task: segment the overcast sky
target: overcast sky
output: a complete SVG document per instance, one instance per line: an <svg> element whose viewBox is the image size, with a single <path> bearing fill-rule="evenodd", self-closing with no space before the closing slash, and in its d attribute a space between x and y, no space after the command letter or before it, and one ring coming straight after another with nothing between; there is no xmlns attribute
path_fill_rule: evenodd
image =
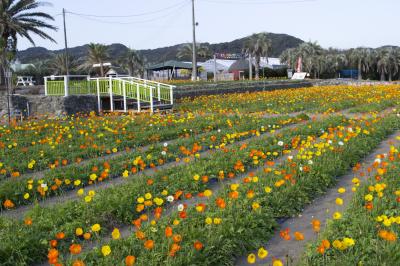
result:
<svg viewBox="0 0 400 266"><path fill-rule="evenodd" d="M196 19L199 23L197 30L197 41L213 43L231 41L258 32L286 33L305 40L317 41L324 47L347 48L361 46L377 47L384 45L400 45L398 15L400 8L400 0L260 0L196 0ZM67 27L69 47L81 45L91 42L95 42L107 44L116 43L122 43L132 48L139 49L148 49L172 45L192 41L191 22L191 0L47 0L52 3L52 7L45 7L41 9L55 16L55 25L59 28L58 32L51 32L58 44L35 38L36 45L52 49L62 49L64 45L61 11L63 7L70 12L86 15L67 14ZM20 39L18 47L22 50L32 46L28 41Z"/></svg>

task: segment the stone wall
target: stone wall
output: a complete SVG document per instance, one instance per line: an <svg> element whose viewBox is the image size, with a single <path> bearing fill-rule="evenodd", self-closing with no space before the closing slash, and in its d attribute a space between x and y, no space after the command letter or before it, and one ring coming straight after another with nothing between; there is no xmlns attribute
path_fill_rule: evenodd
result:
<svg viewBox="0 0 400 266"><path fill-rule="evenodd" d="M32 116L45 115L47 114L57 116L65 114L71 115L77 113L88 113L93 111L97 111L97 97L84 95L80 96L55 97L40 95L14 95L10 97L11 103L11 111L18 109L26 116L28 113ZM7 98L5 94L0 94L0 117L7 114Z"/></svg>

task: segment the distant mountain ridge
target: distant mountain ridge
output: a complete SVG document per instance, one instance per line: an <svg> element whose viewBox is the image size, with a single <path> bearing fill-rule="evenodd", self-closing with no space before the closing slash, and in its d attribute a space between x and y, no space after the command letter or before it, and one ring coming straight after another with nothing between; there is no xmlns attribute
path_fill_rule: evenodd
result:
<svg viewBox="0 0 400 266"><path fill-rule="evenodd" d="M286 49L296 47L304 42L301 39L285 34L268 33L268 37L270 38L272 47L270 57L279 57L282 52ZM145 57L148 63L158 63L169 60L174 60L179 49L183 44L179 44L172 46L153 49L139 50L138 51L141 55ZM64 50L54 50L52 51L42 47L35 47L17 52L17 58L23 63L31 63L46 60L52 58L53 56L64 52ZM241 53L244 44L249 37L246 37L229 42L219 43L213 44L203 43L208 46L213 53ZM119 43L115 43L107 46L110 57L116 59L122 56L129 47ZM83 59L87 54L87 45L70 48L68 50L70 55L79 59ZM190 60L190 58L184 58L184 60Z"/></svg>

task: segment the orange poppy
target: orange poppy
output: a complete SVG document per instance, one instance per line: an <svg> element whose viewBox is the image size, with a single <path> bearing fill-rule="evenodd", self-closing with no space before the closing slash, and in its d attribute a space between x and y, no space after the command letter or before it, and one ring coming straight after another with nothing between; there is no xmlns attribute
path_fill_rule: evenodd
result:
<svg viewBox="0 0 400 266"><path fill-rule="evenodd" d="M173 233L173 231L171 227L167 226L165 230L165 236L168 238L172 237Z"/></svg>
<svg viewBox="0 0 400 266"><path fill-rule="evenodd" d="M76 260L75 262L74 260L73 266L85 266L85 263L84 262L80 260Z"/></svg>
<svg viewBox="0 0 400 266"><path fill-rule="evenodd" d="M182 236L178 234L175 234L173 237L173 241L176 243L178 243L182 241Z"/></svg>
<svg viewBox="0 0 400 266"><path fill-rule="evenodd" d="M70 253L74 255L77 255L81 253L82 249L81 245L77 244L72 244L69 248Z"/></svg>
<svg viewBox="0 0 400 266"><path fill-rule="evenodd" d="M65 238L65 234L62 232L60 232L56 234L56 238L59 239L64 239Z"/></svg>
<svg viewBox="0 0 400 266"><path fill-rule="evenodd" d="M199 241L195 241L194 246L195 249L197 250L201 250L203 248L203 244Z"/></svg>
<svg viewBox="0 0 400 266"><path fill-rule="evenodd" d="M153 249L154 247L154 241L152 240L146 240L144 244L144 247L149 250Z"/></svg>
<svg viewBox="0 0 400 266"><path fill-rule="evenodd" d="M134 265L136 261L136 257L131 255L128 255L125 259L125 265L128 266L132 266Z"/></svg>

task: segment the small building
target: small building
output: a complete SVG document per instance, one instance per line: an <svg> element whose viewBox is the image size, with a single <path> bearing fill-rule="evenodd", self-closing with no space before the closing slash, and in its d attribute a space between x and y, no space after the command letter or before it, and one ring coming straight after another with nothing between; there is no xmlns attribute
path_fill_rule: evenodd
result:
<svg viewBox="0 0 400 266"><path fill-rule="evenodd" d="M183 79L190 78L190 74L192 70L192 63L172 60L154 65L147 68L147 76L149 79L156 80L164 80L179 79Z"/></svg>
<svg viewBox="0 0 400 266"><path fill-rule="evenodd" d="M245 72L249 72L249 60L247 59L239 59L231 65L229 69L229 73L233 73L234 77L234 80L237 80L244 79L244 76ZM253 68L254 70L254 67Z"/></svg>
<svg viewBox="0 0 400 266"><path fill-rule="evenodd" d="M244 58L242 58L233 63L229 68L229 72L234 74L234 79L236 80L243 79L244 77L244 73L249 72L249 60ZM286 65L282 64L279 58L270 58L262 57L260 60L260 70L264 68L274 69L273 70L285 68L287 67ZM255 60L253 57L252 62L252 68L254 74L255 68Z"/></svg>
<svg viewBox="0 0 400 266"><path fill-rule="evenodd" d="M211 59L204 62L198 64L203 67L204 70L208 73L214 73L216 67L216 72L219 73L228 73L231 65L237 61L235 60L227 60L219 59L213 60L215 59Z"/></svg>

